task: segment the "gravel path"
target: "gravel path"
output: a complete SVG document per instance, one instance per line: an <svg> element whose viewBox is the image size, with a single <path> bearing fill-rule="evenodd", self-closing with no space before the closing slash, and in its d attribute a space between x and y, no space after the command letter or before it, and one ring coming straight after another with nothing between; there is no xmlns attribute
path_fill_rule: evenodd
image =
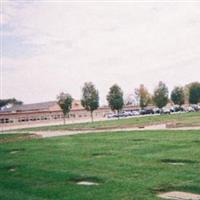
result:
<svg viewBox="0 0 200 200"><path fill-rule="evenodd" d="M159 124L161 125L157 125L147 126L143 128L136 127L128 128L117 128L113 129L97 130L88 130L82 131L84 130L78 131L43 131L31 132L44 138L51 137L62 136L67 135L67 136L80 134L93 133L105 132L122 131L135 131L152 130L200 130L200 127L190 127L172 128L166 128L166 124Z"/></svg>

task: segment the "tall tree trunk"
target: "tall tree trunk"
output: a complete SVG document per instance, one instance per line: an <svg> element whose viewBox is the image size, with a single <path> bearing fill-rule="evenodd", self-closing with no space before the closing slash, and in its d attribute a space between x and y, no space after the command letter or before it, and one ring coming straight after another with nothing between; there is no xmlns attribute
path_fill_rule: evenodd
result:
<svg viewBox="0 0 200 200"><path fill-rule="evenodd" d="M66 123L66 115L64 115L63 118L64 126Z"/></svg>
<svg viewBox="0 0 200 200"><path fill-rule="evenodd" d="M117 110L118 119L119 121L119 110Z"/></svg>
<svg viewBox="0 0 200 200"><path fill-rule="evenodd" d="M93 111L91 111L91 121L93 124Z"/></svg>

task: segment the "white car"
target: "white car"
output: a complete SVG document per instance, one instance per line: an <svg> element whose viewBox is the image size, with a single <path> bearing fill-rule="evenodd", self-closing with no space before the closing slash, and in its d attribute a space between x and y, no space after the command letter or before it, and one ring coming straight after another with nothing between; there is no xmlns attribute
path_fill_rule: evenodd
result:
<svg viewBox="0 0 200 200"><path fill-rule="evenodd" d="M161 114L170 114L171 112L169 111L171 110L165 107L161 109Z"/></svg>
<svg viewBox="0 0 200 200"><path fill-rule="evenodd" d="M115 116L115 114L111 113L110 112L107 116L107 118L114 118Z"/></svg>
<svg viewBox="0 0 200 200"><path fill-rule="evenodd" d="M133 111L131 112L132 116L136 116L140 114L138 111Z"/></svg>

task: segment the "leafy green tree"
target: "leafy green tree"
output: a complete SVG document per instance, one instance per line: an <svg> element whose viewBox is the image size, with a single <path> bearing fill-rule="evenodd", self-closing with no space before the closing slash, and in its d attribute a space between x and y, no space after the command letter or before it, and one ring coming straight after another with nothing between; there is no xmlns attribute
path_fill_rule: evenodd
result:
<svg viewBox="0 0 200 200"><path fill-rule="evenodd" d="M135 89L136 100L137 99L138 99L141 109L145 108L149 104L151 100L151 96L150 94L143 84L141 84L140 87Z"/></svg>
<svg viewBox="0 0 200 200"><path fill-rule="evenodd" d="M107 100L110 107L112 109L110 110L117 111L119 117L119 112L123 107L124 106L123 93L122 89L116 84L114 84L110 89L108 94L107 96Z"/></svg>
<svg viewBox="0 0 200 200"><path fill-rule="evenodd" d="M200 102L200 82L195 82L191 84L189 88L189 103L194 104L196 104Z"/></svg>
<svg viewBox="0 0 200 200"><path fill-rule="evenodd" d="M99 95L98 90L97 90L92 82L86 82L83 87L82 90L82 96L81 103L84 108L91 113L91 119L93 123L93 111L97 109L99 106Z"/></svg>
<svg viewBox="0 0 200 200"><path fill-rule="evenodd" d="M71 109L72 105L73 99L70 94L62 92L57 96L57 98L58 102L57 102L60 107L62 110L64 116L63 120L64 118L64 125L66 122L66 116L68 115L69 118L69 113Z"/></svg>
<svg viewBox="0 0 200 200"><path fill-rule="evenodd" d="M179 105L180 106L184 104L185 98L184 89L185 88L181 87L176 86L176 88L175 86L171 93L171 99L174 103L175 104Z"/></svg>
<svg viewBox="0 0 200 200"><path fill-rule="evenodd" d="M153 100L155 104L158 108L162 108L167 104L168 100L168 94L169 94L167 86L162 82L160 81L157 87L155 88L154 93Z"/></svg>

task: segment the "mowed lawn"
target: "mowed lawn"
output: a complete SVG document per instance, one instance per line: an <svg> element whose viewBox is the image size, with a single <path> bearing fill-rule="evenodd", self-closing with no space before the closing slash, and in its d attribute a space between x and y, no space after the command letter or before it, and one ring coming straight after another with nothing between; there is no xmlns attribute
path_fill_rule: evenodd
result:
<svg viewBox="0 0 200 200"><path fill-rule="evenodd" d="M34 139L23 141L19 141L4 143L0 143L0 199L5 200L91 200L147 200L160 199L155 195L162 191L187 191L200 194L200 131L149 131L101 133L59 137L44 139ZM100 185L90 186L77 185L76 182L83 180L98 182Z"/></svg>
<svg viewBox="0 0 200 200"><path fill-rule="evenodd" d="M22 129L25 131L38 131L57 130L78 129L89 129L108 128L127 127L131 127L138 126L159 124L173 122L173 123L177 123L178 126L200 126L200 112L193 112L191 113L179 113L168 115L155 115L143 116L127 118L113 119L106 120L102 121L97 121L93 123L89 122L85 123L78 123L62 125L54 125L42 127L38 127Z"/></svg>

